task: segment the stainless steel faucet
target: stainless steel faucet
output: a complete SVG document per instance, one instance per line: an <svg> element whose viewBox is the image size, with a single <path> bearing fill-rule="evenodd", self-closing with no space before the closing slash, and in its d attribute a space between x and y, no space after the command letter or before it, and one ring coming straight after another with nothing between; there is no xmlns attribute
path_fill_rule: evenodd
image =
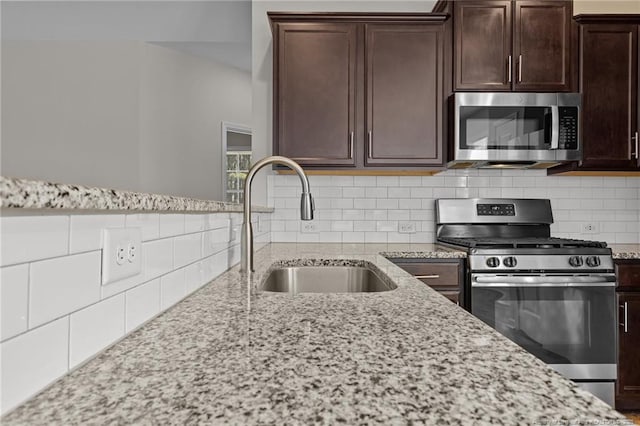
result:
<svg viewBox="0 0 640 426"><path fill-rule="evenodd" d="M251 221L251 187L254 176L261 168L269 164L279 164L287 166L296 172L300 178L302 186L301 205L301 220L313 220L314 204L309 185L308 178L299 164L289 158L280 156L271 156L262 159L257 162L251 167L245 180L244 195L244 211L241 238L241 272L253 272L253 233Z"/></svg>

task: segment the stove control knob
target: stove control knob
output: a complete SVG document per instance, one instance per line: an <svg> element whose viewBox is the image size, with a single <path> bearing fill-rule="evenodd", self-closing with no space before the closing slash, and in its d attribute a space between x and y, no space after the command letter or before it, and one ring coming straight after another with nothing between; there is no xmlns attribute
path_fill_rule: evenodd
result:
<svg viewBox="0 0 640 426"><path fill-rule="evenodd" d="M573 256L569 258L569 264L574 267L579 267L583 265L583 260L581 256Z"/></svg>
<svg viewBox="0 0 640 426"><path fill-rule="evenodd" d="M586 258L586 264L590 267L595 267L600 266L600 261L599 257L595 256L590 256Z"/></svg>
<svg viewBox="0 0 640 426"><path fill-rule="evenodd" d="M511 257L508 257L504 258L503 263L506 267L514 267L517 265L517 261L515 257L509 256Z"/></svg>
<svg viewBox="0 0 640 426"><path fill-rule="evenodd" d="M486 261L486 265L489 267L498 267L500 264L500 259L496 257L488 257Z"/></svg>

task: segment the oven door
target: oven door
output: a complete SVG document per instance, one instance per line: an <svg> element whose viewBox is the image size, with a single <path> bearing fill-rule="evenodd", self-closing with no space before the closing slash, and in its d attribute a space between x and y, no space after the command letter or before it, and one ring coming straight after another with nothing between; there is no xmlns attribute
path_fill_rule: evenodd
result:
<svg viewBox="0 0 640 426"><path fill-rule="evenodd" d="M570 275L559 275L471 274L471 308L474 315L567 377L576 380L612 380L616 378L616 349L615 274L605 274L576 276Z"/></svg>

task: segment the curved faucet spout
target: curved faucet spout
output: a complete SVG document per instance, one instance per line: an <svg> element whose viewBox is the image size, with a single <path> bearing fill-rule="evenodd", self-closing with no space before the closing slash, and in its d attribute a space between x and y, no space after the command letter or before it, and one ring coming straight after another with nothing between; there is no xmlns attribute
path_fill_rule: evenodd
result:
<svg viewBox="0 0 640 426"><path fill-rule="evenodd" d="M253 180L257 172L265 166L271 164L279 164L289 167L297 173L300 179L302 187L301 204L301 220L313 220L314 205L313 198L310 192L310 187L308 179L304 171L300 165L294 161L286 157L280 156L271 156L262 159L257 162L251 167L245 180L244 195L243 218L241 242L241 272L253 272L253 232L251 222L251 188Z"/></svg>

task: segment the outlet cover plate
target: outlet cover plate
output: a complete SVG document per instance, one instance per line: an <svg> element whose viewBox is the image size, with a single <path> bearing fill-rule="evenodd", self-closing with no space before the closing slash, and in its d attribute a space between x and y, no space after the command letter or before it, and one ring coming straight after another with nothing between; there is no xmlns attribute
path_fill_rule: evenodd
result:
<svg viewBox="0 0 640 426"><path fill-rule="evenodd" d="M103 230L102 271L101 283L104 285L126 278L140 274L142 270L141 253L142 249L141 244L141 228L109 228ZM124 254L124 260L118 258L119 253ZM132 250L135 254L135 256L128 255Z"/></svg>

